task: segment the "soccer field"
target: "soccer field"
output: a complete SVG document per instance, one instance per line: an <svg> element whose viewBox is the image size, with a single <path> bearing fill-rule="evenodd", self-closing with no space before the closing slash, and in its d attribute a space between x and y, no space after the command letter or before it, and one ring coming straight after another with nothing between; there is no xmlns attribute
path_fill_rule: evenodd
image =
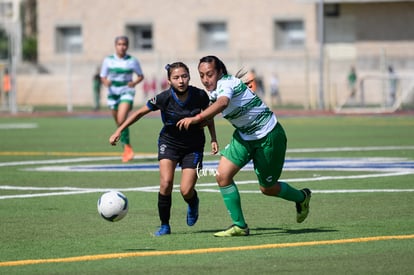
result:
<svg viewBox="0 0 414 275"><path fill-rule="evenodd" d="M409 115L345 116L278 116L288 135L288 149L286 163L281 179L298 188L309 187L313 192L310 215L304 223L297 224L294 204L261 194L251 165L247 165L236 177L241 196L244 213L251 232L249 237L216 238L213 233L223 229L231 224L212 172L217 165L218 156L209 156L209 143L206 147L205 165L206 171L196 183L200 198L200 218L193 228L186 225L186 205L179 193L179 187L175 185L171 218L172 235L160 237L152 236L158 226L157 197L159 177L156 156L156 145L161 123L158 117L144 118L131 127L131 138L137 157L127 164L121 163L121 148L110 146L107 140L114 129L113 121L109 116L75 115L66 117L0 117L0 274L291 274L412 274L414 270L414 217L411 206L414 199L414 117ZM123 220L113 223L106 221L98 215L96 204L100 194L109 189L121 190L129 199L129 212ZM216 126L220 147L224 148L231 136L233 127L219 117ZM175 181L179 182L181 173L177 171Z"/></svg>

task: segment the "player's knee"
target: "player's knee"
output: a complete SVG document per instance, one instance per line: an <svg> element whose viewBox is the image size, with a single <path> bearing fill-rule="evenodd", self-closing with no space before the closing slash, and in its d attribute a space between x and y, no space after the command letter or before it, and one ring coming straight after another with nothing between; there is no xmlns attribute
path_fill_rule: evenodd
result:
<svg viewBox="0 0 414 275"><path fill-rule="evenodd" d="M217 182L220 186L220 182L224 181L223 180L223 178L218 172L215 176Z"/></svg>
<svg viewBox="0 0 414 275"><path fill-rule="evenodd" d="M191 198L194 194L194 193L193 189L181 189L180 191L183 198L187 199Z"/></svg>
<svg viewBox="0 0 414 275"><path fill-rule="evenodd" d="M222 175L218 173L216 175L216 180L219 186L224 187L222 186L227 186L231 184L233 180L231 180L233 179Z"/></svg>
<svg viewBox="0 0 414 275"><path fill-rule="evenodd" d="M260 189L262 193L263 194L268 196L272 196L272 194L271 190L270 190L267 188L265 188L261 186Z"/></svg>
<svg viewBox="0 0 414 275"><path fill-rule="evenodd" d="M166 195L168 195L172 193L173 183L174 182L166 181L161 181L160 184L160 193Z"/></svg>
<svg viewBox="0 0 414 275"><path fill-rule="evenodd" d="M279 184L275 184L274 186L268 187L260 186L260 191L261 189L262 194L269 196L276 196L278 195L280 191L280 187Z"/></svg>

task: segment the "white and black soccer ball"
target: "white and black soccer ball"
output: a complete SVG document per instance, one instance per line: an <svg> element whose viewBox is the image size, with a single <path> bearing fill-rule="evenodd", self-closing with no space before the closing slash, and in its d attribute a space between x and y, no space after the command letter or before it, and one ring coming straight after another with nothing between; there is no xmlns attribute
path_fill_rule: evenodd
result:
<svg viewBox="0 0 414 275"><path fill-rule="evenodd" d="M108 191L101 195L97 203L98 213L106 220L111 222L115 222L120 220L124 218L128 211L128 200L126 196L122 193L118 191Z"/></svg>

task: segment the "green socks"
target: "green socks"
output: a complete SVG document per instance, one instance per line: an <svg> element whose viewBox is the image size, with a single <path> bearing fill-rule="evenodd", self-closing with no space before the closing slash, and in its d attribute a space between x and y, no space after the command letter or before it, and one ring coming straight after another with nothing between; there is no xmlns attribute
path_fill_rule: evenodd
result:
<svg viewBox="0 0 414 275"><path fill-rule="evenodd" d="M220 191L224 201L226 207L232 219L234 224L242 228L246 227L246 223L244 219L243 212L242 212L240 196L237 186L233 182L231 185L224 187L220 187Z"/></svg>
<svg viewBox="0 0 414 275"><path fill-rule="evenodd" d="M130 128L127 128L125 129L121 132L120 141L123 145L128 144L130 144L129 129Z"/></svg>
<svg viewBox="0 0 414 275"><path fill-rule="evenodd" d="M220 187L220 191L224 201L226 207L229 213L234 224L242 228L247 227L244 217L241 206L241 201L239 192L237 187L234 182L230 185L225 187ZM305 194L300 190L296 189L292 187L288 184L284 182L279 182L281 189L280 193L276 196L286 200L296 202L302 202L305 198Z"/></svg>
<svg viewBox="0 0 414 275"><path fill-rule="evenodd" d="M282 198L289 201L300 202L302 202L305 198L305 196L303 192L290 186L290 185L284 182L279 182L281 189L280 193L276 196Z"/></svg>

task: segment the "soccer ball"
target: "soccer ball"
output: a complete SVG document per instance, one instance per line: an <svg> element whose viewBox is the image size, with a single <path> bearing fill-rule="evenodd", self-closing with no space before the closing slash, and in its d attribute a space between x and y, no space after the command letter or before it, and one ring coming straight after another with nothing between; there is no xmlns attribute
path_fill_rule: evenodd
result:
<svg viewBox="0 0 414 275"><path fill-rule="evenodd" d="M115 222L120 220L124 218L128 211L128 200L125 195L118 191L108 191L101 195L97 203L98 213L106 220L111 222Z"/></svg>

